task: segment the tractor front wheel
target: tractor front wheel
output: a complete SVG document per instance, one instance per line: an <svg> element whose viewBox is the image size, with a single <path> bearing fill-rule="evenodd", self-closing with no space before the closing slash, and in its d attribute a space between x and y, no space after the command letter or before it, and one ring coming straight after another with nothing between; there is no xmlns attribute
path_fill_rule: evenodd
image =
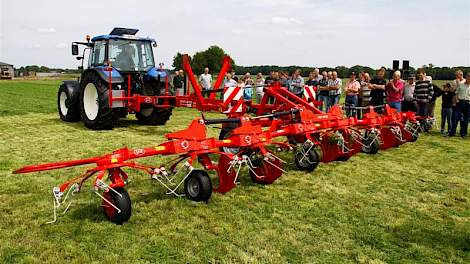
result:
<svg viewBox="0 0 470 264"><path fill-rule="evenodd" d="M82 120L88 128L96 130L103 130L112 129L114 118L113 112L109 105L108 88L106 84L97 74L91 72L83 75L80 91L80 111Z"/></svg>
<svg viewBox="0 0 470 264"><path fill-rule="evenodd" d="M128 192L123 188L115 188L115 192L111 190L106 191L103 195L104 199L102 201L102 208L103 206L105 216L112 222L116 224L121 225L126 222L130 219L132 209L131 208L131 201Z"/></svg>
<svg viewBox="0 0 470 264"><path fill-rule="evenodd" d="M208 175L205 171L199 170L193 170L188 177L184 180L184 188L186 196L191 200L196 201L207 201L210 199L212 192L212 184L210 179Z"/></svg>

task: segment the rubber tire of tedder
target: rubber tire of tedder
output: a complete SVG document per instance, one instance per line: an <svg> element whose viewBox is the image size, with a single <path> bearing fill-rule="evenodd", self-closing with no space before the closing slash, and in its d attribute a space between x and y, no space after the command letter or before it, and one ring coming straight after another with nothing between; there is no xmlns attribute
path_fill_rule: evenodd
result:
<svg viewBox="0 0 470 264"><path fill-rule="evenodd" d="M371 135L373 133L367 132L366 132L364 141L363 142L364 145L370 145L369 147L362 146L362 152L365 153L373 155L373 154L377 154L380 148L380 144L379 139L378 137L371 145ZM377 135L376 135L377 137L379 136Z"/></svg>
<svg viewBox="0 0 470 264"><path fill-rule="evenodd" d="M79 104L80 111L81 117L86 127L91 129L98 130L108 130L113 128L114 119L113 110L109 106L108 86L95 72L89 72L84 74L82 78L80 83ZM93 84L97 91L98 97L97 101L98 107L98 112L96 116L93 120L90 120L85 112L84 101L84 93L85 89L88 84Z"/></svg>
<svg viewBox="0 0 470 264"><path fill-rule="evenodd" d="M312 146L309 151L309 146L299 145L295 151L294 157L294 161L298 169L303 171L312 172L314 171L321 161L321 153L318 152L322 150ZM302 147L304 152L308 151L309 152L305 154L305 159L302 159L303 155L300 149Z"/></svg>
<svg viewBox="0 0 470 264"><path fill-rule="evenodd" d="M105 216L112 222L116 224L121 225L129 220L131 216L132 212L131 201L128 192L123 187L114 189L117 193L111 190L109 190L102 195L114 205L122 211L119 214L116 209L103 200L102 203L102 208L103 206Z"/></svg>
<svg viewBox="0 0 470 264"><path fill-rule="evenodd" d="M200 170L192 170L184 182L184 187L185 195L191 200L200 202L201 201L205 202L209 200L211 196L212 192L212 184L209 176L206 171Z"/></svg>

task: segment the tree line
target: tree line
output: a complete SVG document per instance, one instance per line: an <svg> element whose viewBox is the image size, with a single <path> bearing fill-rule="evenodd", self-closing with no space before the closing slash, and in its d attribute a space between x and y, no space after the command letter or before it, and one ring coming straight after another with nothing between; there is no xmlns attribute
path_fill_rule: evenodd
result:
<svg viewBox="0 0 470 264"><path fill-rule="evenodd" d="M260 73L267 75L272 71L280 71L292 74L296 69L300 69L304 77L308 76L308 74L316 68L318 68L322 71L337 71L340 78L347 78L351 72L366 72L375 76L376 69L367 66L357 65L350 67L341 66L333 67L292 66L263 65L257 66L237 66L232 58L232 67L236 72L238 74L244 74L248 72L253 75ZM191 59L191 65L195 74L201 74L206 66L209 68L213 74L218 73L221 67L223 57L228 54L221 48L214 45L203 51L197 52L195 54ZM426 73L434 79L441 80L453 80L455 77L455 71L459 69L465 72L470 72L470 67L466 66L456 67L435 67L432 63L421 67L425 69ZM173 59L173 67L177 70L182 68L182 54L178 52ZM417 70L416 68L410 67L409 74L415 74ZM393 70L391 68L385 67L390 74Z"/></svg>

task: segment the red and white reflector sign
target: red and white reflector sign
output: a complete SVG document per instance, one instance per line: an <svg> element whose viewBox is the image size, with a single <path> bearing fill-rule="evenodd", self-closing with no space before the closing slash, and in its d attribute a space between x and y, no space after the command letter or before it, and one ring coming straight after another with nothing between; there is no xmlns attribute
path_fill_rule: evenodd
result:
<svg viewBox="0 0 470 264"><path fill-rule="evenodd" d="M313 86L309 86L305 85L304 88L304 97L306 101L310 103L310 105L314 106L314 103L312 103L316 100L316 96L315 87Z"/></svg>
<svg viewBox="0 0 470 264"><path fill-rule="evenodd" d="M228 109L223 113L237 113L242 112L243 108L243 90L241 87L237 86L238 87L225 87L224 94L224 109Z"/></svg>

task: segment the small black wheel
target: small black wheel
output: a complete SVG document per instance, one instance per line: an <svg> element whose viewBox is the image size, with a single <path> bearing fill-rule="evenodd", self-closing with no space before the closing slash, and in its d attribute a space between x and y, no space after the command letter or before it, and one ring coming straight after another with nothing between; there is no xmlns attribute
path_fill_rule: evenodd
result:
<svg viewBox="0 0 470 264"><path fill-rule="evenodd" d="M108 201L102 200L102 208L103 206L105 216L112 222L116 224L121 225L126 222L130 219L132 210L131 205L131 201L128 192L123 188L116 188L115 191L109 190L104 193L103 197ZM120 210L120 212L115 208L106 201L112 202L111 203Z"/></svg>
<svg viewBox="0 0 470 264"><path fill-rule="evenodd" d="M88 128L96 130L105 130L112 129L115 118L112 109L109 105L108 86L95 72L88 72L83 75L80 86L80 111L82 120Z"/></svg>
<svg viewBox="0 0 470 264"><path fill-rule="evenodd" d="M184 184L184 188L186 196L191 200L196 201L207 201L210 199L212 192L212 184L210 179L208 175L205 171L199 170L193 170L190 174L185 180Z"/></svg>
<svg viewBox="0 0 470 264"><path fill-rule="evenodd" d="M412 137L411 142L416 142L418 140L419 136L419 134L417 130L416 132L412 134Z"/></svg>
<svg viewBox="0 0 470 264"><path fill-rule="evenodd" d="M363 143L362 152L364 153L371 154L377 154L380 148L380 144L379 139L377 134L373 132L366 132L365 137L364 141L363 139Z"/></svg>
<svg viewBox="0 0 470 264"><path fill-rule="evenodd" d="M303 145L298 147L295 151L294 161L296 165L299 170L311 172L315 170L321 160L320 161L320 156L317 149L315 147L309 148L311 147L307 145Z"/></svg>
<svg viewBox="0 0 470 264"><path fill-rule="evenodd" d="M79 98L79 83L75 81L64 81L60 86L58 91L57 98L58 111L60 116L61 120L68 122L75 122L80 120L79 101L78 96Z"/></svg>

